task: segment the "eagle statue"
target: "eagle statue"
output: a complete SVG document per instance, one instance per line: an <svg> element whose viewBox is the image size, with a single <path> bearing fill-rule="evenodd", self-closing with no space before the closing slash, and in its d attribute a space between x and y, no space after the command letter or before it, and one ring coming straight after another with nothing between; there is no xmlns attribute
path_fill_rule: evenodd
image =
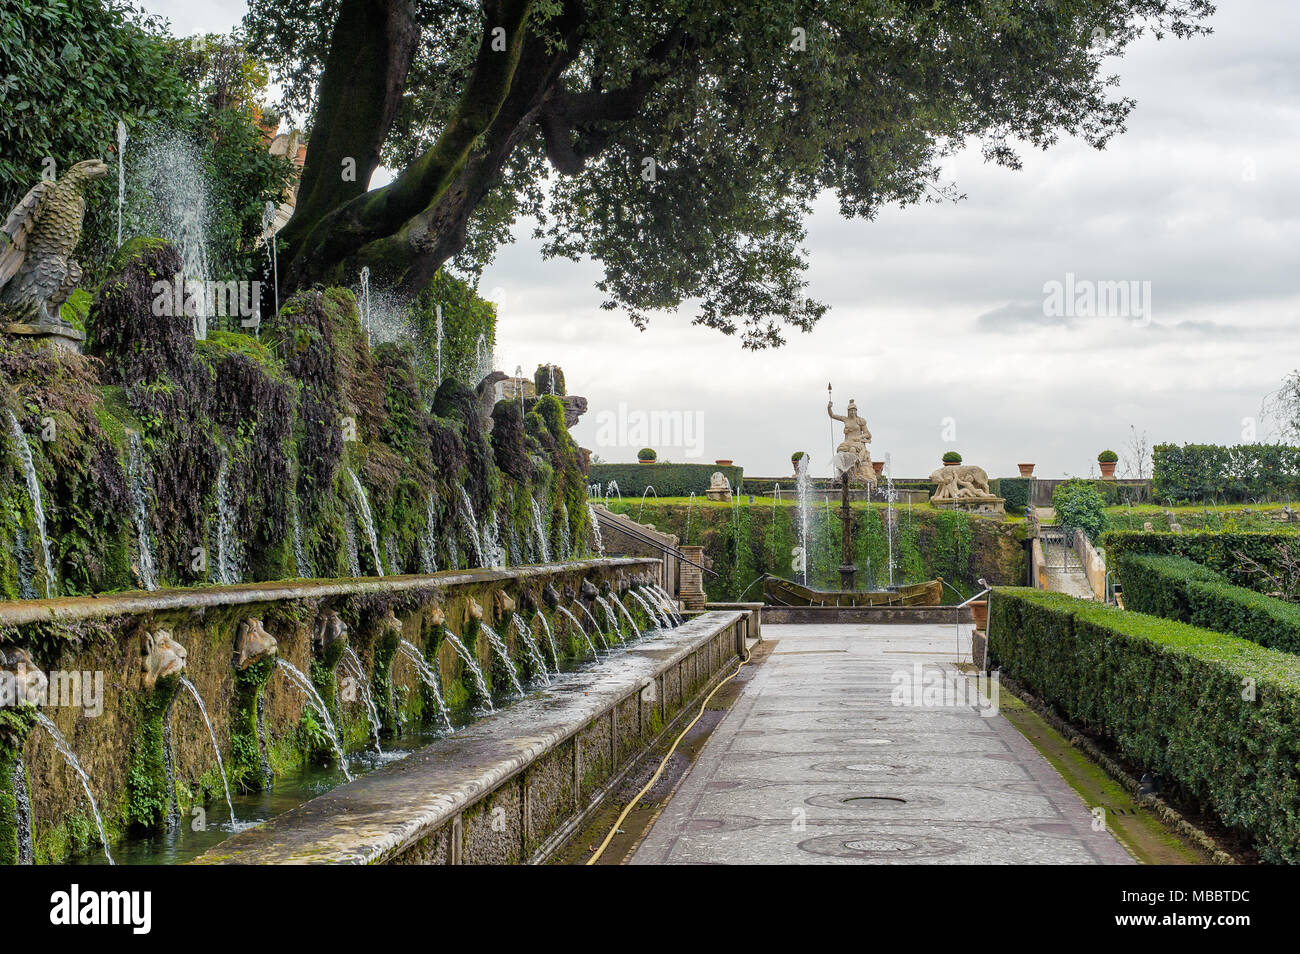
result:
<svg viewBox="0 0 1300 954"><path fill-rule="evenodd" d="M41 324L63 324L58 312L81 278L81 268L71 257L80 238L86 207L83 191L87 184L108 175L108 167L102 160L92 159L77 163L57 180L43 180L32 188L8 216L0 230L0 304L19 320Z"/></svg>

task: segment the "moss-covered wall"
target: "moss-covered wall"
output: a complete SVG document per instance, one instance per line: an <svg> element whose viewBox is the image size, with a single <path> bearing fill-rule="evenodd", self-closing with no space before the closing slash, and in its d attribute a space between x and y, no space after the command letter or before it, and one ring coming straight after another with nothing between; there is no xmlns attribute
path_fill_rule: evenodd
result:
<svg viewBox="0 0 1300 954"><path fill-rule="evenodd" d="M549 395L524 416L519 405L504 402L489 415L473 389L475 371L459 358L451 365L471 378L437 377L426 338L369 347L351 292L340 288L301 292L263 322L258 337L220 330L196 343L188 317L155 314L153 286L180 270L177 251L157 239L136 239L123 246L89 309L89 356L46 350L19 339L0 339L0 407L19 422L42 492L56 592L48 593L33 504L7 415L0 414L5 452L0 468L0 596L11 599L104 592L140 587L414 572L478 565L473 533L460 501L466 492L481 527L494 526L508 563L539 559L532 500L554 542L569 541L551 556L571 558L590 553L590 529L578 449L568 433L559 400ZM143 511L147 543L142 545L136 517ZM458 336L482 323L459 323Z"/></svg>
<svg viewBox="0 0 1300 954"><path fill-rule="evenodd" d="M765 573L793 579L792 551L801 541L799 508L790 502L749 502L738 496L731 505L697 500L693 503L628 501L612 509L678 537L680 543L705 546L705 557L718 576L705 575L705 589L711 600L761 599L761 578ZM992 583L1020 584L1024 577L1023 525L924 506L894 507L892 539L895 583L912 583L941 576L965 595L973 594L981 577ZM858 588L881 587L889 582L890 541L886 529L889 513L883 504L853 503L853 533ZM839 503L818 498L809 508L808 583L817 589L838 589L842 531ZM606 549L615 550L618 542L612 539Z"/></svg>

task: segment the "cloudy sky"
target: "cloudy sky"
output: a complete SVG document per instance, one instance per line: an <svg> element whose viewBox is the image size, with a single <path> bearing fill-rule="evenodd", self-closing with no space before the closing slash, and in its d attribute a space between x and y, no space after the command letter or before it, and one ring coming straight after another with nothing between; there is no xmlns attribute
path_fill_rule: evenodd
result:
<svg viewBox="0 0 1300 954"><path fill-rule="evenodd" d="M816 474L828 470L832 436L825 409L827 383L832 383L838 411L853 396L873 432L873 458L890 456L895 475L926 475L949 448L998 477L1034 461L1039 475L1088 474L1103 447L1124 453L1133 427L1155 441L1238 443L1267 393L1300 363L1295 347L1300 310L1300 201L1295 158L1300 151L1300 72L1295 67L1300 5L1291 0L1222 0L1209 38L1139 42L1115 65L1123 93L1139 101L1127 132L1102 153L1072 141L1028 156L1018 173L983 164L977 149L955 157L944 172L968 198L956 204L884 211L874 223L842 220L828 196L809 222L810 293L832 307L814 331L773 352L744 353L735 340L690 325L691 313L658 316L644 333L599 306L598 264L543 260L526 224L485 275L480 292L500 303L498 366L508 372L550 361L564 367L570 392L587 396L591 408L574 435L605 460L631 460L640 444L638 416L654 414L693 446L657 445L663 459L734 459L751 476L786 474L793 450L808 451ZM1071 274L1076 291L1093 282L1135 282L1129 318L1089 314L1085 306L1047 315L1044 287ZM230 29L244 10L238 0L153 0L144 5L171 18L175 33Z"/></svg>

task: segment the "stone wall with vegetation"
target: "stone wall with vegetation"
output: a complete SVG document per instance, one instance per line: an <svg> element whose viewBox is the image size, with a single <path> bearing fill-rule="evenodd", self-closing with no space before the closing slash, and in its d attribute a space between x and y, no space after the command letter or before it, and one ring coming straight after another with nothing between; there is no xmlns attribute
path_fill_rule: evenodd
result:
<svg viewBox="0 0 1300 954"><path fill-rule="evenodd" d="M350 291L330 288L299 293L263 322L258 336L218 330L195 342L188 317L155 316L153 282L179 272L178 253L160 240L139 239L124 245L88 311L90 355L79 356L14 341L0 342L0 407L19 423L41 490L54 587L47 593L45 563L21 452L5 419L6 451L0 471L0 592L6 598L84 594L160 585L408 572L473 565L475 541L463 508L467 499L481 527L491 529L512 564L536 557L540 527L566 558L588 552L590 532L585 477L559 401L545 396L524 415L517 404L486 409L463 376L437 378L433 342L423 337L370 346ZM489 308L469 305L459 335L444 342L444 370L467 368ZM142 545L136 519L143 510L148 547ZM367 510L376 535L373 548L366 532Z"/></svg>
<svg viewBox="0 0 1300 954"><path fill-rule="evenodd" d="M857 503L852 506L855 561L858 588L882 587L888 583L891 542L895 583L920 582L940 575L966 597L977 590L979 577L992 583L1017 584L1025 580L1024 524L1003 522L959 512L939 510L926 505L892 509L893 535L885 532L891 514L884 505ZM705 589L711 600L759 598L763 574L799 579L792 569L792 551L801 541L799 509L790 502L749 504L741 497L732 504L657 502L652 498L644 502L628 500L612 509L678 537L679 543L705 546L706 561L718 576L705 575ZM838 503L819 500L810 507L808 585L823 589L838 589L842 526ZM606 548L615 553L619 542L611 537Z"/></svg>

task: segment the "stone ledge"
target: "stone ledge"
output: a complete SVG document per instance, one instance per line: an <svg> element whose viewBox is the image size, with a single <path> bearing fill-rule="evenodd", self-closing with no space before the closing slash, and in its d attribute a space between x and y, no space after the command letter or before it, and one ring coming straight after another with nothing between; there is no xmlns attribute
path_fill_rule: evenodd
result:
<svg viewBox="0 0 1300 954"><path fill-rule="evenodd" d="M549 577L559 573L602 568L649 567L660 562L646 558L601 558L568 562L530 565L509 568L442 571L438 573L344 579L257 582L224 586L214 585L62 598L0 602L0 626L17 626L40 622L70 622L167 611L242 605L289 600L400 592L424 589L440 589L467 584Z"/></svg>
<svg viewBox="0 0 1300 954"><path fill-rule="evenodd" d="M209 850L196 863L220 864L387 863L518 863L534 860L552 844L552 836L600 800L611 778L640 755L737 654L746 614L737 611L706 613L653 640L630 647L564 684L523 700L389 766L337 788Z"/></svg>

